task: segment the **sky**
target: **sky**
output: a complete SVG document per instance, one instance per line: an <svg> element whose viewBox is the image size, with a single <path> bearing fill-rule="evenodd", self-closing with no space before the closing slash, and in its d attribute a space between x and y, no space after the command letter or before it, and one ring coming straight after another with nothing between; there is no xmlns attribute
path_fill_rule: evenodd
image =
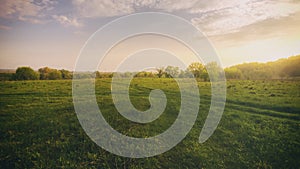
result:
<svg viewBox="0 0 300 169"><path fill-rule="evenodd" d="M300 0L206 0L126 0L122 1L110 0L70 0L66 1L60 0L0 0L0 69L15 69L20 66L29 66L35 69L47 66L53 68L74 70L77 58L81 49L91 35L100 28L106 24L120 17L135 13L148 12L162 12L172 14L183 18L190 22L205 34L215 49L224 67L247 62L265 62L300 54ZM145 51L140 51L140 59L136 53L131 56L137 59L132 59L126 62L136 62L135 65L143 65L142 62L150 63L151 59L159 60L166 65L168 60L176 65L178 61L173 61L169 60L170 53L156 50L151 53L158 54L154 57ZM161 66L157 63L152 63L154 67ZM104 69L109 72L109 67Z"/></svg>

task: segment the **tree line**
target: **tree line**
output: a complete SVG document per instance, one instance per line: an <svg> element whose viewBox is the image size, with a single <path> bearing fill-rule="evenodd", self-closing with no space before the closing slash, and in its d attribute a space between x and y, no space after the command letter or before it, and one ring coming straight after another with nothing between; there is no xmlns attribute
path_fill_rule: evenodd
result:
<svg viewBox="0 0 300 169"><path fill-rule="evenodd" d="M279 59L279 60L271 62L263 63L254 62L250 63L245 63L232 66L224 69L226 76L227 79L249 79L247 80L256 79L278 79L295 78L299 78L300 76L300 55L296 55L298 56L292 56L288 58Z"/></svg>
<svg viewBox="0 0 300 169"><path fill-rule="evenodd" d="M114 76L127 78L131 77L156 78L190 78L195 77L199 79L203 79L204 81L208 81L209 77L207 72L207 68L215 68L218 72L216 73L217 77L221 71L221 67L214 62L208 64L204 66L204 65L198 62L190 64L186 70L182 70L178 67L174 66L161 67L156 69L156 71L148 72L150 71L134 72L98 72L100 71L92 72L77 72L74 74L70 71L62 69L63 70L59 70L47 67L41 68L36 71L29 67L18 67L15 73L12 75L11 80L53 80L68 79L72 79L74 75L77 78L111 78Z"/></svg>
<svg viewBox="0 0 300 169"><path fill-rule="evenodd" d="M180 69L179 67L171 66L157 68L156 71L128 72L100 72L98 71L90 73L91 72L83 72L74 74L75 76L79 76L81 78L88 78L92 77L101 78L112 78L113 76L122 77L137 77L164 78L190 78L194 77L200 80L207 81L211 80L208 78L217 78L222 76L222 69L216 62L212 62L205 65L198 62L194 62L189 65L185 70ZM226 79L274 79L291 78L300 77L300 55L296 56L293 56L286 59L280 59L274 62L260 63L255 62L249 63L245 63L229 67L224 69ZM36 71L29 67L19 67L14 74L13 73L9 80L48 80L71 79L73 78L73 72L64 69L60 70L55 69L47 67L41 68ZM207 70L210 70L210 76Z"/></svg>
<svg viewBox="0 0 300 169"><path fill-rule="evenodd" d="M74 74L70 71L62 69L60 70L55 69L47 67L41 68L37 70L39 71L34 71L32 68L28 67L18 67L15 73L12 75L11 80L53 80L68 79L72 79L72 74Z"/></svg>

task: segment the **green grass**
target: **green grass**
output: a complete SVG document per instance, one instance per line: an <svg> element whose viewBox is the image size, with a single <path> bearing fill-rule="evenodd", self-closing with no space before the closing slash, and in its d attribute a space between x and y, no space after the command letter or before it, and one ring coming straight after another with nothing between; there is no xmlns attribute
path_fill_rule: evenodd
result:
<svg viewBox="0 0 300 169"><path fill-rule="evenodd" d="M133 159L116 156L104 150L91 141L81 127L74 111L72 100L72 80L60 80L58 81L4 81L0 82L1 89L0 94L0 168L281 168L300 168L300 81L282 81L276 80L262 81L227 81L227 101L224 113L217 129L210 139L202 144L197 142L210 105L210 82L199 82L200 95L201 101L200 110L195 125L185 139L170 151L154 157L139 159ZM171 125L177 117L180 103L180 95L178 87L173 79L163 79L137 78L132 81L130 91L132 103L137 109L146 110L149 106L148 96L151 89L160 88L166 93L168 101L166 110L158 119L148 124L141 124L130 122L120 115L114 107L110 93L110 79L97 79L96 86L97 101L106 120L118 131L129 136L140 137L151 137L164 131Z"/></svg>

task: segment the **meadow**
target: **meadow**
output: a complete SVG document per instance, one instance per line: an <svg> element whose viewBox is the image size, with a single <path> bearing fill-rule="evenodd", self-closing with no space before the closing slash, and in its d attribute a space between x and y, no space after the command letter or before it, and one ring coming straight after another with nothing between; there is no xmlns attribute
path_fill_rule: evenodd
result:
<svg viewBox="0 0 300 169"><path fill-rule="evenodd" d="M235 80L227 81L227 99L224 113L216 131L203 145L198 142L199 135L207 115L210 104L210 82L198 82L200 93L200 108L196 122L186 138L175 147L170 150L158 156L140 159L134 159L117 156L106 151L96 145L85 133L81 127L74 111L72 96L72 80L38 80L34 81L0 81L0 104L0 168L281 168L300 168L300 80ZM159 134L172 125L178 114L180 102L180 94L177 84L173 79L163 78L134 78L130 87L130 97L133 104L138 110L146 110L150 107L148 97L151 89L159 88L165 92L168 100L167 107L159 119L147 124L139 124L128 121L118 113L112 101L110 90L111 79L96 79L96 94L99 107L108 123L119 132L133 137L149 137Z"/></svg>

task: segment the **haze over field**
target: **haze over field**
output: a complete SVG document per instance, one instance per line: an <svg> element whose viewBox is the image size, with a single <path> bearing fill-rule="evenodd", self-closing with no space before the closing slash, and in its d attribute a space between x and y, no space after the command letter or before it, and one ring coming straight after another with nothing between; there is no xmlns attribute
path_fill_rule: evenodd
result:
<svg viewBox="0 0 300 169"><path fill-rule="evenodd" d="M119 1L107 0L103 1L89 0L73 0L69 1L55 0L32 0L28 1L18 0L0 0L0 68L5 69L15 69L20 66L30 66L36 69L46 66L55 68L73 70L79 51L91 34L104 25L121 16L141 12L167 12L184 18L192 23L204 32L208 37L214 46L222 61L224 67L226 67L240 63L257 61L262 62L276 60L280 58L296 55L300 53L300 2L293 0L279 1L265 0L261 1L251 0L228 0L220 2L216 0L208 1L201 0L173 1L168 0L160 1L145 0L135 1L130 0L126 1ZM163 53L159 53L155 59L159 59L163 60L170 57ZM146 52L139 54L144 57L143 61L147 61L150 57ZM121 31L122 28L113 31ZM174 61L173 65L179 65ZM147 43L145 40L140 42Z"/></svg>

